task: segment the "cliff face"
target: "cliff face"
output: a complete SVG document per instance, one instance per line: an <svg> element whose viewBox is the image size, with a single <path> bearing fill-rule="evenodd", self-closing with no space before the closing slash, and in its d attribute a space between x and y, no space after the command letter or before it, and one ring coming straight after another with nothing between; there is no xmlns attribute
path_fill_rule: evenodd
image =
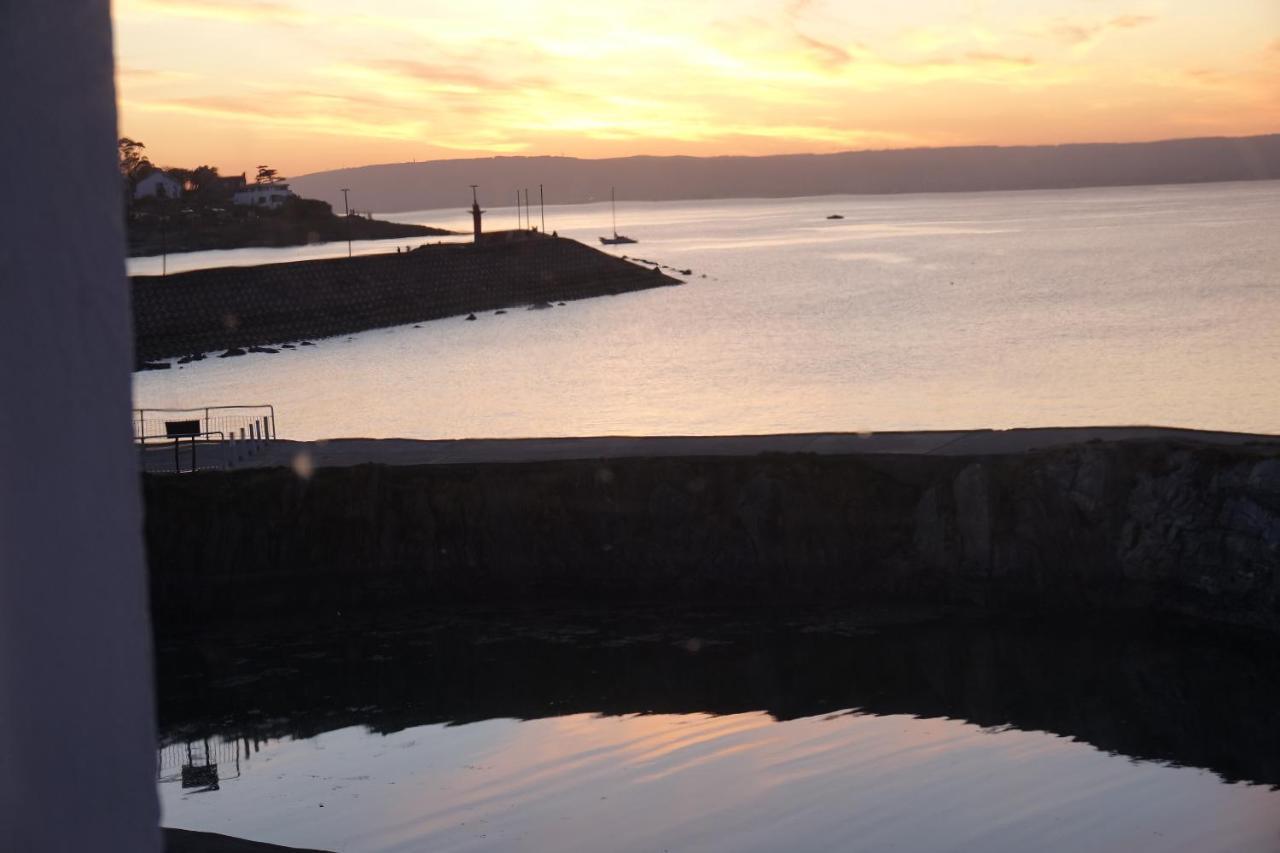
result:
<svg viewBox="0 0 1280 853"><path fill-rule="evenodd" d="M983 457L779 455L398 467L370 465L324 469L304 481L285 468L147 478L145 489L154 606L159 620L196 618L216 600L234 601L238 609L346 605L388 597L426 600L559 599L864 602L878 600L981 604L998 608L1143 608L1238 624L1280 629L1280 450L1273 446L1220 448L1155 441L1083 445L1016 455Z"/></svg>
<svg viewBox="0 0 1280 853"><path fill-rule="evenodd" d="M523 235L519 239L427 246L408 252L270 265L199 270L162 277L144 276L132 278L136 358L146 360L340 334L539 302L561 301L614 294L679 283L674 279L567 239Z"/></svg>

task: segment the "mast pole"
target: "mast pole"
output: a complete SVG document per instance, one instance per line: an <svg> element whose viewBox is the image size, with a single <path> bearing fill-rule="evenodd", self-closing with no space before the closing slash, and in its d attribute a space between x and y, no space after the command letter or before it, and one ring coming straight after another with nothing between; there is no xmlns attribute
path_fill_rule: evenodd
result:
<svg viewBox="0 0 1280 853"><path fill-rule="evenodd" d="M616 207L615 188L611 186L611 205L613 225L613 233L615 237L617 236L616 225Z"/></svg>

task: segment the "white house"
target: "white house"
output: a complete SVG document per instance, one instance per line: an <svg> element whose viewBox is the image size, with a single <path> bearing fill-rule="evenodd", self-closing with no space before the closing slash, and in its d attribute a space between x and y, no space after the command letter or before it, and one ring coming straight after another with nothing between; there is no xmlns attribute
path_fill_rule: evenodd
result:
<svg viewBox="0 0 1280 853"><path fill-rule="evenodd" d="M133 196L136 199L151 197L166 199L178 199L182 197L183 187L182 183L160 170L154 170L136 183Z"/></svg>
<svg viewBox="0 0 1280 853"><path fill-rule="evenodd" d="M287 199L295 196L287 183L259 183L246 186L233 194L233 202L238 205L260 206L272 209L280 207Z"/></svg>

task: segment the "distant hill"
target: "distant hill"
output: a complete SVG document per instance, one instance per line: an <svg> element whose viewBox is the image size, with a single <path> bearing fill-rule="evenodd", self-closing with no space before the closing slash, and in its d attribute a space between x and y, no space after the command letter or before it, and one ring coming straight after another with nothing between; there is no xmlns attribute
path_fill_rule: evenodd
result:
<svg viewBox="0 0 1280 853"><path fill-rule="evenodd" d="M661 200L1037 189L1275 179L1280 178L1280 134L1240 138L1204 138L1143 143L1081 144L1051 146L935 148L756 157L630 157L592 160L563 157L497 157L376 165L314 173L291 180L300 195L341 203L340 187L348 187L361 208L385 212L470 206L469 184L479 184L482 205L513 205L516 188L531 188L531 200L536 204L537 186L544 184L548 203L580 203L607 199L611 185L626 200Z"/></svg>

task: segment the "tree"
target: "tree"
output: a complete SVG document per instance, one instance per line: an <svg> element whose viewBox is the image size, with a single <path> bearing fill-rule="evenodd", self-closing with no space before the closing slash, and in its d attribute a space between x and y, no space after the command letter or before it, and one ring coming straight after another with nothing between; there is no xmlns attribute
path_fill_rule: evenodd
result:
<svg viewBox="0 0 1280 853"><path fill-rule="evenodd" d="M192 194L197 198L204 201L217 201L230 194L225 192L223 183L216 167L202 165L191 171L190 182L192 186Z"/></svg>
<svg viewBox="0 0 1280 853"><path fill-rule="evenodd" d="M119 157L119 168L123 177L132 182L142 177L153 168L151 163L143 151L145 145L141 142L133 140L127 137L122 137L118 139Z"/></svg>
<svg viewBox="0 0 1280 853"><path fill-rule="evenodd" d="M272 184L280 182L284 180L284 176L279 176L276 169L263 165L258 165L257 170L256 183L261 184L265 183Z"/></svg>

